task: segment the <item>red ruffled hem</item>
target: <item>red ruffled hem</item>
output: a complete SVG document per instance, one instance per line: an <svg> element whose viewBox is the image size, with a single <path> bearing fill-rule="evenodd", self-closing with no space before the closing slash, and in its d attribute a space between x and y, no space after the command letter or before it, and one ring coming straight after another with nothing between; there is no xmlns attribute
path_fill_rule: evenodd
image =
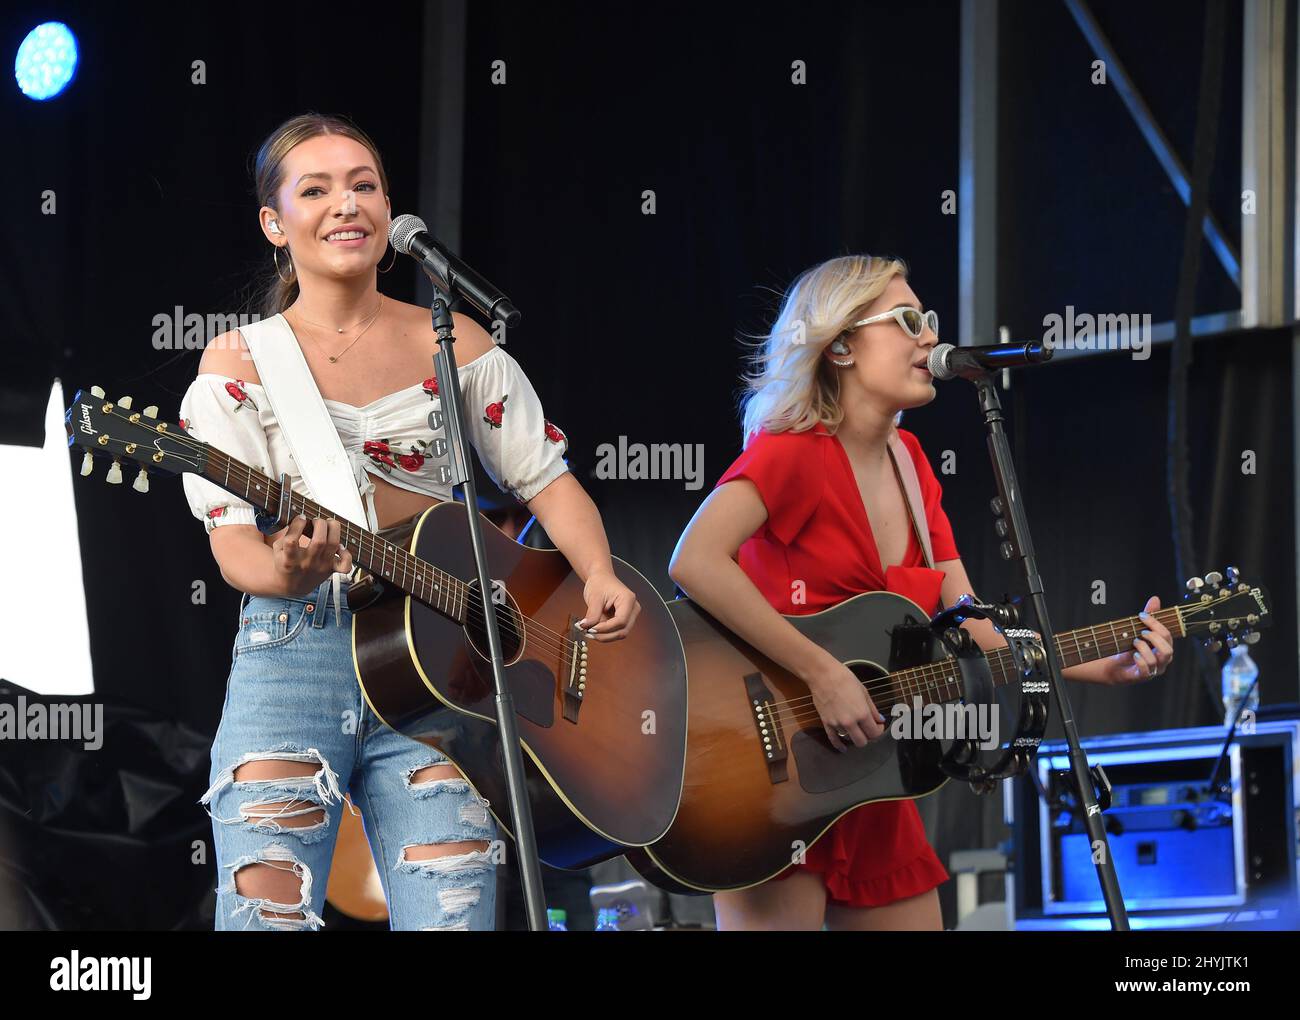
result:
<svg viewBox="0 0 1300 1020"><path fill-rule="evenodd" d="M877 907L922 894L946 881L949 876L927 839L914 803L909 800L864 805L848 813L807 850L803 862L774 876L774 880L787 878L798 868L821 874L830 900L842 905L857 907Z"/></svg>
<svg viewBox="0 0 1300 1020"><path fill-rule="evenodd" d="M842 905L856 907L878 907L915 896L935 888L948 880L949 876L933 851L928 849L912 861L885 875L866 878L855 877L849 871L847 861L837 860L828 868L819 861L796 866L823 875L829 901ZM793 867L777 877L784 878L795 871Z"/></svg>

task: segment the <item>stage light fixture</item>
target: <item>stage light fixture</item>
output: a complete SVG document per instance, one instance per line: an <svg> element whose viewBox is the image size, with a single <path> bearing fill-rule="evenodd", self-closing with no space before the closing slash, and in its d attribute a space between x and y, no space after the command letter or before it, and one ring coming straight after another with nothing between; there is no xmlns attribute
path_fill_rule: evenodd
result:
<svg viewBox="0 0 1300 1020"><path fill-rule="evenodd" d="M73 81L78 61L78 52L76 38L68 26L60 22L45 22L30 31L19 46L15 61L15 77L21 91L32 100L45 101L58 95Z"/></svg>

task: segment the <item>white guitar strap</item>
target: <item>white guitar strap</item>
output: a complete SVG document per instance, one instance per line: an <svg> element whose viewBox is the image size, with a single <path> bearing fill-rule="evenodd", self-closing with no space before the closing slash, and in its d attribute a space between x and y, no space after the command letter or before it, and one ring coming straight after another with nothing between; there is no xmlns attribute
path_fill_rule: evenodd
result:
<svg viewBox="0 0 1300 1020"><path fill-rule="evenodd" d="M375 530L360 495L351 463L295 336L281 313L267 319L239 327L254 361L262 387L300 473L304 495L348 521L367 530ZM349 575L336 571L332 579L337 625L341 622L341 581Z"/></svg>
<svg viewBox="0 0 1300 1020"><path fill-rule="evenodd" d="M895 429L890 431L888 446L896 475L905 494L910 519L927 567L934 569L933 553L919 480L912 457Z"/></svg>

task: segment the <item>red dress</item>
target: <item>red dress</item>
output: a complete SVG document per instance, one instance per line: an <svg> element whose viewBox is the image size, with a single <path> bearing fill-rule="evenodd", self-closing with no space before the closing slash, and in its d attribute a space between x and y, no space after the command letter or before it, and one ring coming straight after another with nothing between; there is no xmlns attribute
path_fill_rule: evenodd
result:
<svg viewBox="0 0 1300 1020"><path fill-rule="evenodd" d="M764 526L739 548L738 563L772 606L785 615L822 611L862 592L884 590L908 597L930 613L938 611L943 572L925 567L922 551L910 526L908 547L902 563L883 569L849 459L840 441L820 424L805 432L759 433L716 484L744 477L756 486L769 514ZM917 895L945 882L949 876L927 840L913 800L901 800L864 805L843 816L806 852L805 863L788 869L776 878L787 878L797 866L823 875L829 899L848 906L874 907ZM912 455L920 483L935 562L959 557L948 520L940 504L941 487L915 435L900 429L898 434Z"/></svg>

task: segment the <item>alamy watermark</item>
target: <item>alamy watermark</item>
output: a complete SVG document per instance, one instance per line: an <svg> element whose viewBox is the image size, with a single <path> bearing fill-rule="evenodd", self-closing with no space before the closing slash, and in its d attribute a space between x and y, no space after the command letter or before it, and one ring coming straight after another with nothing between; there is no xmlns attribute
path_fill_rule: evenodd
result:
<svg viewBox="0 0 1300 1020"><path fill-rule="evenodd" d="M593 473L596 478L604 480L685 480L685 489L692 491L699 490L703 483L703 444L658 443L654 444L628 443L626 436L620 435L617 444L603 443L596 448L597 462Z"/></svg>
<svg viewBox="0 0 1300 1020"><path fill-rule="evenodd" d="M80 951L73 949L67 957L57 956L51 960L49 986L52 991L113 991L130 992L134 1000L148 1000L151 995L151 957L117 957L81 956Z"/></svg>
<svg viewBox="0 0 1300 1020"><path fill-rule="evenodd" d="M222 338L238 328L260 321L261 315L254 313L207 313L185 312L183 306L175 306L171 312L158 313L151 319L154 329L151 340L154 350L202 350L211 343L216 343L243 351L236 336L225 342Z"/></svg>
<svg viewBox="0 0 1300 1020"><path fill-rule="evenodd" d="M1043 318L1043 344L1050 349L1099 351L1110 350L1132 350L1132 360L1147 360L1150 356L1152 337L1151 313L1094 314L1084 312L1076 314L1074 306L1067 304L1064 316L1053 312Z"/></svg>
<svg viewBox="0 0 1300 1020"><path fill-rule="evenodd" d="M914 695L910 706L905 702L895 703L891 708L890 736L897 740L909 739L956 740L977 739L982 750L990 751L999 747L999 711L996 705L952 702L944 703L924 703L920 695Z"/></svg>
<svg viewBox="0 0 1300 1020"><path fill-rule="evenodd" d="M103 703L90 703L28 702L25 695L19 695L15 702L0 701L0 740L29 740L82 741L84 750L98 750L103 744Z"/></svg>

